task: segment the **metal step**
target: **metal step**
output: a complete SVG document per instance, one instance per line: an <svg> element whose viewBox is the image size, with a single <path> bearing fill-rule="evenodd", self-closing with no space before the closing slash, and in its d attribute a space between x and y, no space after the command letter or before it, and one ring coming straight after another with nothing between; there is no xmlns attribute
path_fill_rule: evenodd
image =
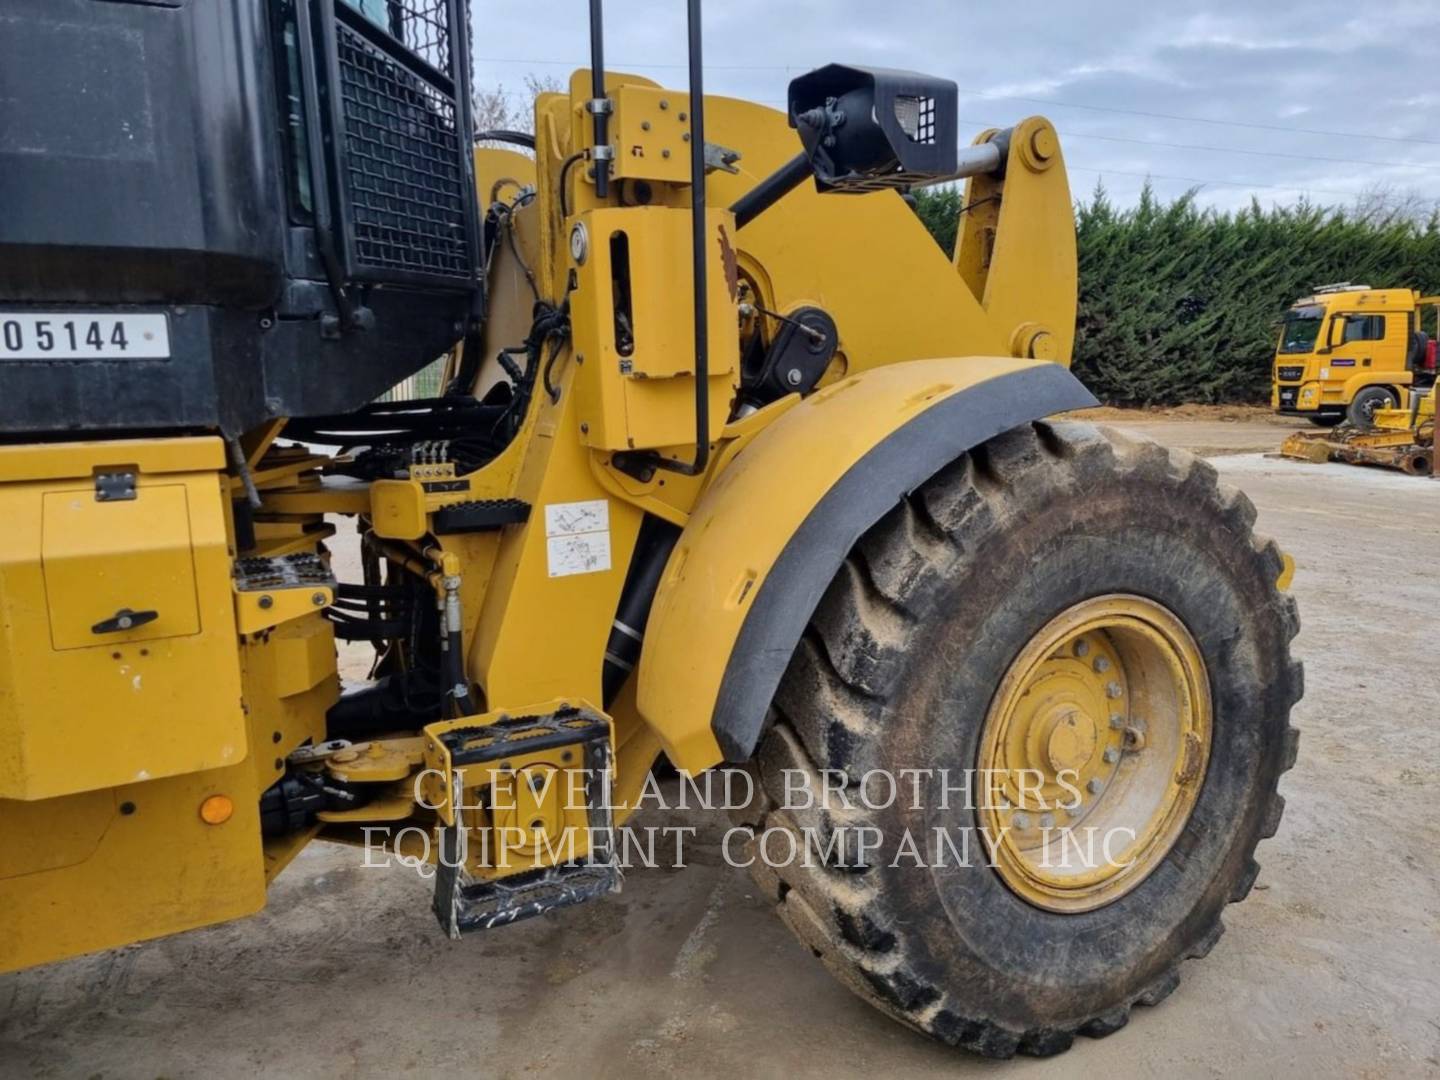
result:
<svg viewBox="0 0 1440 1080"><path fill-rule="evenodd" d="M480 775L478 766L495 762L502 771L522 768L521 763L537 755L574 763L573 767L585 770L585 818L590 847L582 859L493 878L476 878L466 869L467 830L460 813L452 809L443 814L433 907L442 928L453 939L469 932L505 925L620 890L621 874L615 851L610 793L613 760L610 720L591 709L565 706L543 714L507 716L471 723L445 722L427 727L426 734L443 754L444 790L458 794L467 768ZM427 764L436 765L427 753Z"/></svg>

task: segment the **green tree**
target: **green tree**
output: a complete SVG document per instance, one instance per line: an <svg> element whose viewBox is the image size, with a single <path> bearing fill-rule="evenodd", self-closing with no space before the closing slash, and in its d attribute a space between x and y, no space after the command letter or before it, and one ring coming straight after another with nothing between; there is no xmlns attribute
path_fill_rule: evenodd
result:
<svg viewBox="0 0 1440 1080"><path fill-rule="evenodd" d="M1268 402L1275 334L1282 311L1318 284L1346 280L1382 287L1413 287L1428 292L1440 291L1440 219L1405 212L1376 213L1373 206L1338 209L1306 203L1265 208L1256 202L1234 213L1200 207L1193 191L1164 204L1147 185L1134 207L1117 208L1098 184L1090 199L1075 206L1079 262L1079 302L1074 370L1102 400L1116 404ZM944 188L917 193L916 211L945 251L952 251L963 195L959 189Z"/></svg>

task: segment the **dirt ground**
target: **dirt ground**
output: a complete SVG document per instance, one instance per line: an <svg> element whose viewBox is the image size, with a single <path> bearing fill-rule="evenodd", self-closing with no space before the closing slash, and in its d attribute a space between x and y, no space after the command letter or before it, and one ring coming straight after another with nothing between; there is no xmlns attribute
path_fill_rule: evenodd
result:
<svg viewBox="0 0 1440 1080"><path fill-rule="evenodd" d="M1260 846L1261 878L1249 901L1230 909L1227 934L1206 960L1186 964L1179 990L1108 1040L1081 1040L1061 1059L996 1065L932 1044L873 1012L828 976L719 853L720 815L689 814L698 831L685 870L632 870L618 896L452 944L438 935L427 884L405 870L364 869L355 851L315 844L274 885L269 910L255 919L0 978L0 1076L166 1077L472 1075L509 1077L1105 1075L1419 1076L1440 1073L1440 819L1431 814L1440 798L1440 483L1355 467L1309 465L1265 458L1290 427L1263 415L1183 417L1145 414L1104 419L1205 454L1258 504L1261 526L1295 556L1308 691L1295 716L1303 733L1298 764L1281 785L1290 805L1279 835Z"/></svg>

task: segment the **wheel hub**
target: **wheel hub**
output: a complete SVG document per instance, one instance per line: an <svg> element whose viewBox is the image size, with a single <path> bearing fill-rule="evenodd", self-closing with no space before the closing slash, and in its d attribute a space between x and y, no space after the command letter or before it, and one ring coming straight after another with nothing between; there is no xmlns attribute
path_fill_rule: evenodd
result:
<svg viewBox="0 0 1440 1080"><path fill-rule="evenodd" d="M1069 709L1053 724L1047 744L1046 758L1052 773L1057 775L1064 770L1079 770L1088 763L1094 754L1098 739L1096 725L1088 715L1075 709Z"/></svg>
<svg viewBox="0 0 1440 1080"><path fill-rule="evenodd" d="M1064 912L1091 910L1111 902L1137 886L1166 856L1193 809L1209 754L1211 721L1208 681L1199 649L1179 619L1158 603L1136 596L1112 595L1081 602L1051 621L1023 648L998 687L982 733L979 767L988 787L979 819L995 849L996 870L1012 891L1039 907Z"/></svg>

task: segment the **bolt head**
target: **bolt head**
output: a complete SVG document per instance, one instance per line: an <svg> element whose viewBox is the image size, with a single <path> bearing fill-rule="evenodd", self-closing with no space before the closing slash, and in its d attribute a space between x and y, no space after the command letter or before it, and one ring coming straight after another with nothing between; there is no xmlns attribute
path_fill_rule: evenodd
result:
<svg viewBox="0 0 1440 1080"><path fill-rule="evenodd" d="M794 386L798 386L802 380L802 374L799 369L793 368L787 372L786 378L789 385Z"/></svg>
<svg viewBox="0 0 1440 1080"><path fill-rule="evenodd" d="M1017 830L1024 831L1029 829L1031 825L1031 820L1027 814L1021 813L1015 813L1012 818L1012 824Z"/></svg>
<svg viewBox="0 0 1440 1080"><path fill-rule="evenodd" d="M1117 699L1121 696L1123 692L1122 688L1118 682L1112 681L1107 684L1106 689L1107 698Z"/></svg>
<svg viewBox="0 0 1440 1080"><path fill-rule="evenodd" d="M1055 825L1055 819L1053 815L1049 814L1044 814L1040 819L1040 827L1047 830L1053 828Z"/></svg>
<svg viewBox="0 0 1440 1080"><path fill-rule="evenodd" d="M1104 786L1101 780L1094 778L1087 783L1087 789L1092 795L1097 795L1102 791Z"/></svg>
<svg viewBox="0 0 1440 1080"><path fill-rule="evenodd" d="M1103 754L1104 761L1109 764L1114 764L1119 760L1120 754L1118 750L1112 747L1105 750Z"/></svg>
<svg viewBox="0 0 1440 1080"><path fill-rule="evenodd" d="M1118 714L1112 714L1109 718L1109 725L1112 730L1121 730L1125 725L1124 718Z"/></svg>
<svg viewBox="0 0 1440 1080"><path fill-rule="evenodd" d="M1111 665L1109 660L1102 656L1097 656L1094 660L1092 664L1093 669L1098 673L1103 673L1109 669Z"/></svg>
<svg viewBox="0 0 1440 1080"><path fill-rule="evenodd" d="M318 591L313 593L311 598L313 606L320 607L326 606L327 601L327 597L324 592Z"/></svg>
<svg viewBox="0 0 1440 1080"><path fill-rule="evenodd" d="M1088 641L1082 638L1074 643L1073 650L1075 656L1082 658L1088 654L1090 650L1090 645Z"/></svg>
<svg viewBox="0 0 1440 1080"><path fill-rule="evenodd" d="M272 597L267 594L260 597L258 601L258 606L262 609L268 609L272 607L274 602Z"/></svg>

